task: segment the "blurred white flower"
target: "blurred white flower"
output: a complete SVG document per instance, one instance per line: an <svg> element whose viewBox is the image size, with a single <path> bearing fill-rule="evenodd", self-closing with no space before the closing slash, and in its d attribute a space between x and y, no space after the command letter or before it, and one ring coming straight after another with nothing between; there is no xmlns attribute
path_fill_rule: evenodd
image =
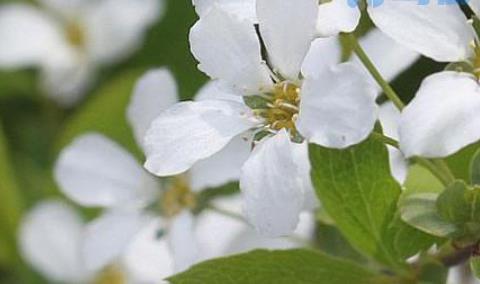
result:
<svg viewBox="0 0 480 284"><path fill-rule="evenodd" d="M83 206L92 207L102 207L106 209L104 214L86 226L82 249L82 253L86 266L90 270L97 270L105 267L124 253L134 243L137 236L150 227L150 239L154 239L158 235L158 245L168 257L164 257L162 269L148 270L160 280L176 271L184 270L197 261L203 258L196 239L194 215L190 211L196 207L195 193L207 188L221 185L238 179L242 162L247 158L249 144L241 140L234 142L222 152L198 165L188 174L174 177L161 183L143 169L133 156L109 139L99 134L87 134L77 139L69 146L62 151L55 168L55 177L62 191L71 199ZM128 110L128 118L138 140L149 124L149 120L166 108L177 101L177 89L173 77L167 70L159 69L148 72L138 83ZM208 97L208 93L205 89L200 97ZM153 212L156 207L161 212L161 216ZM140 270L145 270L144 265L135 266ZM130 253L135 256L134 250Z"/></svg>
<svg viewBox="0 0 480 284"><path fill-rule="evenodd" d="M232 141L242 136L251 141L252 133L257 144L249 158L243 165L240 184L244 199L244 209L249 220L261 233L271 236L288 235L297 225L300 212L315 205L316 201L311 185L306 141L328 147L344 148L362 141L369 135L377 118L376 93L362 69L353 63L338 64L337 60L331 59L327 49L324 55L325 60L312 64L312 57L307 54L314 39L317 19L318 1L314 0L289 1L275 0L256 0L256 12L262 41L265 45L269 65L262 60L261 43L253 22L226 11L222 5L216 5L203 15L191 30L190 39L192 52L200 63L198 68L217 81L218 93L227 93L219 99L177 104L161 114L152 124L145 141L147 160L145 167L151 172L162 177L182 173L203 160L219 152ZM263 106L245 103L231 94L242 94L248 102L250 95L258 95L255 99ZM265 139L260 139L258 135L266 135Z"/></svg>
<svg viewBox="0 0 480 284"><path fill-rule="evenodd" d="M114 63L126 57L140 45L146 30L162 14L164 0L157 0L40 0L40 7L26 4L5 4L0 6L0 36L2 43L0 47L0 68L11 68L38 67L41 72L41 83L50 96L62 105L69 106L77 102L89 87L99 66Z"/></svg>

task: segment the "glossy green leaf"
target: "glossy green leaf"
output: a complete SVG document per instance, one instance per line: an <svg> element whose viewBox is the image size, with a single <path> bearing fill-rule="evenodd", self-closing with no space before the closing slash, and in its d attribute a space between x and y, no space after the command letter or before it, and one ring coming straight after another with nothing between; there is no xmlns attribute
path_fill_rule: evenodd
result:
<svg viewBox="0 0 480 284"><path fill-rule="evenodd" d="M234 256L207 261L194 266L190 269L167 279L172 284L267 284L343 284L347 283L364 284L374 284L387 283L384 277L380 277L365 269L353 263L328 256L318 252L299 249L293 250L275 251L259 250Z"/></svg>
<svg viewBox="0 0 480 284"><path fill-rule="evenodd" d="M471 214L470 205L467 199L467 193L468 189L465 183L457 181L447 187L439 196L436 202L437 208L440 215L443 219L454 224L462 224L469 221Z"/></svg>
<svg viewBox="0 0 480 284"><path fill-rule="evenodd" d="M416 194L411 194L401 199L399 204L402 220L420 230L429 234L439 237L447 237L452 234L457 230L457 227L453 224L443 220L437 210L436 203L439 193L414 193Z"/></svg>
<svg viewBox="0 0 480 284"><path fill-rule="evenodd" d="M480 148L480 143L476 143L467 147L463 149L457 153L447 158L446 161L451 170L457 179L461 179L466 181L470 181L471 176L470 165L472 158L475 154Z"/></svg>
<svg viewBox="0 0 480 284"><path fill-rule="evenodd" d="M323 205L340 230L351 244L360 251L392 267L401 267L405 259L415 253L430 246L434 242L431 237L405 224L397 214L397 204L401 191L399 184L393 179L389 171L388 156L386 146L372 138L358 145L344 150L327 149L314 145L310 145L310 158L312 165L312 179L318 195Z"/></svg>

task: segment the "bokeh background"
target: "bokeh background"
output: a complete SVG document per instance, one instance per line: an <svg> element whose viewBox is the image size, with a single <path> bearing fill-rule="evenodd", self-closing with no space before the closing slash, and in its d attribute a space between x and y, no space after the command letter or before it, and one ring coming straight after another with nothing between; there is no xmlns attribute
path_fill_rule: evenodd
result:
<svg viewBox="0 0 480 284"><path fill-rule="evenodd" d="M82 133L90 131L98 131L112 138L142 159L140 151L136 148L131 131L125 120L125 111L134 83L143 72L153 67L168 67L176 77L182 99L190 99L206 80L205 76L197 70L196 63L189 50L188 31L197 18L190 0L167 0L165 15L149 31L142 48L136 51L134 55L118 65L102 69L93 88L82 102L69 109L62 108L46 97L39 88L36 69L9 72L0 69L0 283L47 283L24 263L18 253L16 242L17 227L24 212L41 200L52 197L62 198L53 180L52 167L59 151L75 137ZM425 75L441 70L444 66L423 58L394 81L393 85L406 102L411 98ZM345 249L345 245L339 241L325 247ZM324 228L322 232L325 239L337 232ZM35 4L35 1L7 0L0 0L0 4L11 2L22 2ZM367 30L370 25L365 19L361 31ZM82 210L86 217L91 216L96 212Z"/></svg>

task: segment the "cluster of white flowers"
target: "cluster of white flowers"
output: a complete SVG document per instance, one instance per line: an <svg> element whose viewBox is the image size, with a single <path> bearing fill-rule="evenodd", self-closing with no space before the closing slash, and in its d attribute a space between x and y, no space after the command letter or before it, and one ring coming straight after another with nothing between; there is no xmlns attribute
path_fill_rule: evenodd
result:
<svg viewBox="0 0 480 284"><path fill-rule="evenodd" d="M263 242L263 237L305 236L311 234L311 214L319 205L311 182L308 144L316 144L326 148L343 149L362 142L370 136L379 120L385 135L399 141L399 149L389 146L392 175L401 183L405 182L409 157L444 158L480 140L480 42L474 29L458 5L420 4L410 1L385 0L379 7L367 7L367 13L377 27L360 39L360 44L383 78L390 81L423 55L439 62L467 62L473 72L443 71L425 78L413 100L404 109L388 102L378 106L378 96L382 91L356 56L343 60L338 35L355 31L360 19L360 9L349 7L346 0L334 0L319 4L319 0L193 0L199 19L191 29L189 37L192 55L199 61L198 68L212 79L192 101L178 102L177 87L173 76L165 68L148 71L137 83L126 114L136 140L146 157L144 169L130 153L100 134L90 133L78 138L62 152L56 164L55 177L63 193L78 205L104 209L100 217L86 225L67 205L52 201L41 205L27 217L21 233L22 250L35 266L54 280L75 282L102 277L118 277L118 271L128 272L122 276L141 283L158 280L189 267L200 260L260 246L288 247L294 245L290 239ZM137 45L144 31L160 14L161 2L153 0L122 0L76 1L43 0L47 13L25 5L15 4L0 8L0 66L13 67L35 65L41 66L44 83L62 103L71 104L84 92L96 67L91 62L110 63L123 57ZM201 191L239 180L240 194L212 201L205 210L198 213ZM210 210L218 205L243 216L255 231L239 221ZM478 13L480 4L473 0L468 3ZM46 250L59 256L45 258ZM21 36L26 33L34 35L27 39Z"/></svg>

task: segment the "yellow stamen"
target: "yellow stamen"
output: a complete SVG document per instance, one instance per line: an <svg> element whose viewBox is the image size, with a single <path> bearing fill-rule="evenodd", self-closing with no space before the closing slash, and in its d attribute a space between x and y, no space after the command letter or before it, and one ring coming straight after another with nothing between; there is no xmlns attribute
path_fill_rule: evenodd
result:
<svg viewBox="0 0 480 284"><path fill-rule="evenodd" d="M161 202L162 210L165 216L172 217L178 214L185 209L189 209L191 210L195 208L197 204L195 194L191 192L188 182L184 176L177 176L179 177L174 177L167 189L162 196Z"/></svg>

